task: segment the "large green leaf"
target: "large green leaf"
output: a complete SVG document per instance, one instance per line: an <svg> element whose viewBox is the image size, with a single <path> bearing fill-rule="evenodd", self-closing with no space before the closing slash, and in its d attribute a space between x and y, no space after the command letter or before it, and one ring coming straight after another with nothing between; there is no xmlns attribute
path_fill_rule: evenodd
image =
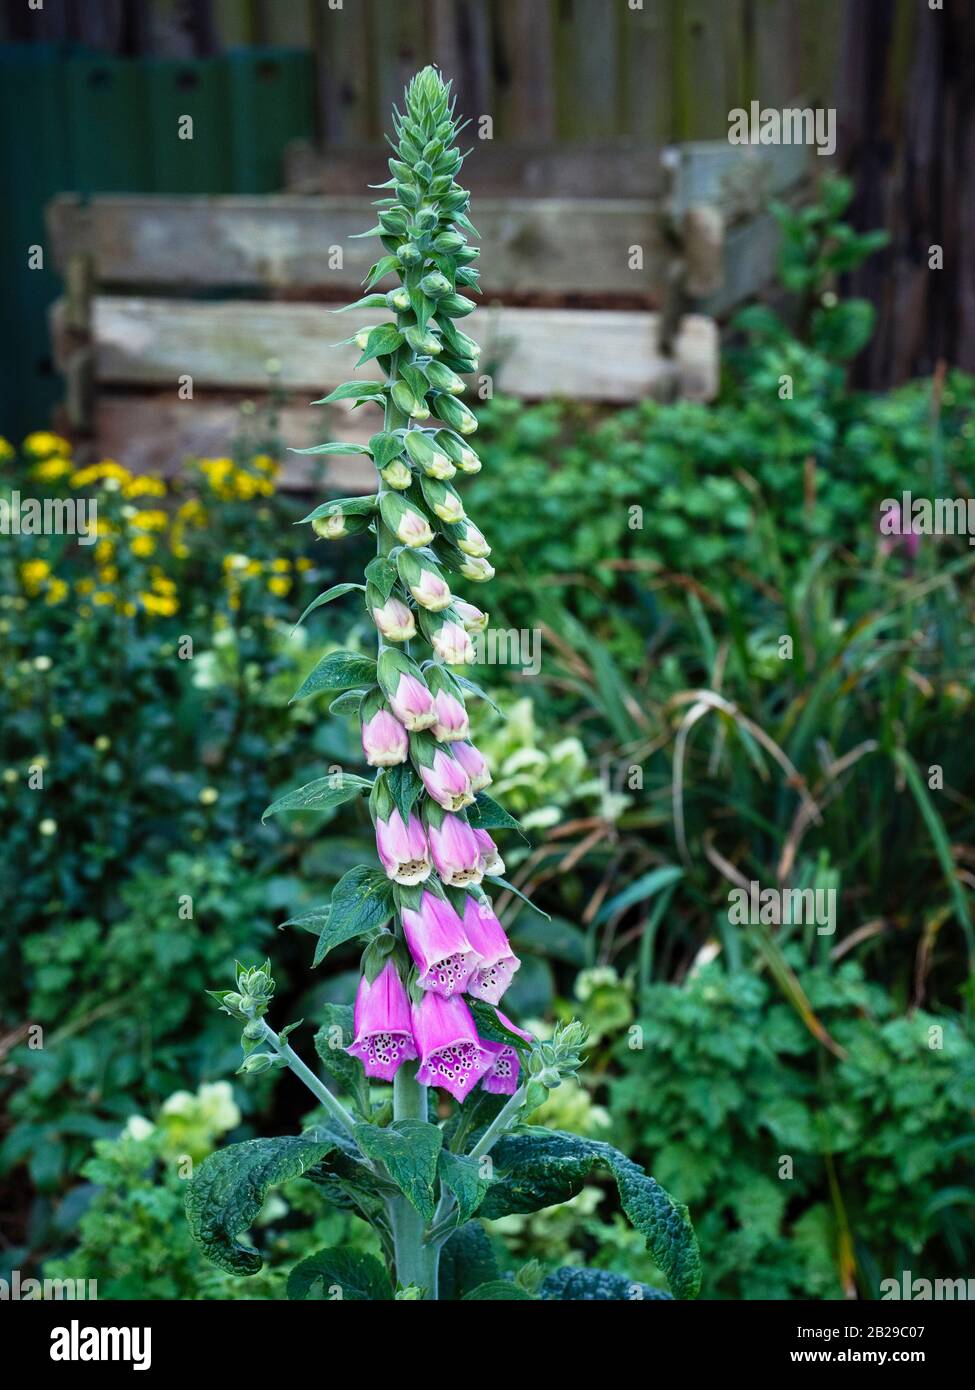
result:
<svg viewBox="0 0 975 1390"><path fill-rule="evenodd" d="M441 1249L440 1260L439 1287L440 1299L449 1301L460 1300L470 1291L498 1277L498 1265L490 1242L479 1221L471 1221L452 1233Z"/></svg>
<svg viewBox="0 0 975 1390"><path fill-rule="evenodd" d="M502 1279L496 1279L480 1285L463 1295L463 1300L480 1301L534 1301L532 1296L512 1282Z"/></svg>
<svg viewBox="0 0 975 1390"><path fill-rule="evenodd" d="M488 1182L480 1176L480 1162L467 1156L455 1154L443 1148L439 1155L439 1174L442 1184L453 1193L457 1201L458 1223L466 1223L474 1214L481 1204L489 1186Z"/></svg>
<svg viewBox="0 0 975 1390"><path fill-rule="evenodd" d="M409 763L405 763L386 768L383 775L394 803L404 822L408 822L412 808L423 791L423 784Z"/></svg>
<svg viewBox="0 0 975 1390"><path fill-rule="evenodd" d="M296 1136L283 1136L276 1138L251 1140L217 1151L206 1158L186 1189L185 1206L190 1231L209 1259L227 1272L252 1275L262 1268L262 1258L256 1250L238 1243L235 1237L250 1226L259 1213L269 1188L300 1176L320 1161L334 1145L331 1139L312 1140Z"/></svg>
<svg viewBox="0 0 975 1390"><path fill-rule="evenodd" d="M302 624L304 620L311 612L341 596L351 591L357 591L364 592L364 586L360 584L351 582L342 582L331 587L326 591L316 597L305 609L295 625L295 630Z"/></svg>
<svg viewBox="0 0 975 1390"><path fill-rule="evenodd" d="M360 865L349 870L339 881L332 893L328 917L323 926L312 965L317 966L333 948L383 926L392 914L394 906L392 884L382 871L372 867Z"/></svg>
<svg viewBox="0 0 975 1390"><path fill-rule="evenodd" d="M316 404L328 404L342 400L352 400L357 401L382 399L384 388L382 384L374 381L352 381L343 383L325 397L311 403ZM373 299L373 295L366 298Z"/></svg>
<svg viewBox="0 0 975 1390"><path fill-rule="evenodd" d="M324 690L341 690L361 685L370 685L375 682L376 664L375 659L345 651L337 651L325 655L310 672L292 698L291 703Z"/></svg>
<svg viewBox="0 0 975 1390"><path fill-rule="evenodd" d="M471 825L482 830L513 828L528 841L518 821L511 816L498 802L483 792L479 792L476 796L474 805L469 808L468 815Z"/></svg>
<svg viewBox="0 0 975 1390"><path fill-rule="evenodd" d="M354 774L336 773L313 781L293 790L271 804L262 814L262 823L271 815L288 810L310 810L323 811L332 809L370 790L373 783Z"/></svg>
<svg viewBox="0 0 975 1390"><path fill-rule="evenodd" d="M675 1298L695 1298L700 1285L700 1258L696 1238L685 1206L677 1202L645 1171L607 1143L537 1127L521 1134L504 1136L493 1149L498 1178L491 1185L479 1212L487 1220L515 1213L527 1213L567 1201L578 1194L593 1166L606 1166L616 1181L622 1209L633 1226L644 1236L649 1253L668 1279Z"/></svg>
<svg viewBox="0 0 975 1390"><path fill-rule="evenodd" d="M660 1300L672 1301L672 1295L663 1290L631 1280L625 1276L605 1270L572 1266L559 1268L546 1276L541 1288L541 1299L546 1300L625 1300L629 1301Z"/></svg>
<svg viewBox="0 0 975 1390"><path fill-rule="evenodd" d="M394 1294L386 1268L373 1256L356 1250L339 1247L320 1251L302 1261L292 1269L287 1282L287 1296L292 1300L315 1298L327 1301L374 1301L391 1300Z"/></svg>
<svg viewBox="0 0 975 1390"><path fill-rule="evenodd" d="M390 1177L410 1203L427 1220L432 1220L435 1211L434 1188L443 1136L439 1127L417 1119L396 1120L384 1128L368 1124L357 1125L354 1135L364 1154L384 1165Z"/></svg>

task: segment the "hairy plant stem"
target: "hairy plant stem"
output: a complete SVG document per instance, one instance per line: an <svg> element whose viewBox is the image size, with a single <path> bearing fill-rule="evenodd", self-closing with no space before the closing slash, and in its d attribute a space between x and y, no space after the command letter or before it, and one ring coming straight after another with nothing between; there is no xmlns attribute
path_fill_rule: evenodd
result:
<svg viewBox="0 0 975 1390"><path fill-rule="evenodd" d="M337 1122L353 1136L356 1126L356 1120L340 1101L336 1098L302 1060L286 1041L282 1042L278 1035L264 1022L265 1038L278 1054L286 1060L289 1067Z"/></svg>
<svg viewBox="0 0 975 1390"><path fill-rule="evenodd" d="M527 1088L523 1084L515 1092L485 1131L481 1138L471 1149L468 1157L476 1160L486 1155L505 1131L516 1122L525 1099ZM455 1227L455 1222L450 1218L454 1200L452 1193L442 1189L440 1200L431 1225L426 1235L427 1244L439 1247Z"/></svg>
<svg viewBox="0 0 975 1390"><path fill-rule="evenodd" d="M423 1289L425 1300L435 1300L438 1296L439 1247L424 1243L424 1219L403 1195L389 1200L390 1225L392 1229L397 1282L402 1286L414 1285ZM427 1119L427 1088L417 1081L413 1064L404 1064L398 1069L393 1082L394 1119Z"/></svg>

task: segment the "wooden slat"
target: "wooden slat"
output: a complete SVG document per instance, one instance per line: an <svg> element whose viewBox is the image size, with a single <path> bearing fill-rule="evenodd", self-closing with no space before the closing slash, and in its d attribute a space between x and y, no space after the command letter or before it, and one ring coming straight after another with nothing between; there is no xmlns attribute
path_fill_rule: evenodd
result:
<svg viewBox="0 0 975 1390"><path fill-rule="evenodd" d="M58 199L48 208L55 263L62 268L72 253L90 254L98 283L116 286L227 287L278 291L317 290L340 298L344 290L351 298L381 249L377 239L355 240L352 235L368 227L375 212L365 198L315 198L276 196L195 198L107 197L83 205L70 195ZM664 254L661 208L652 201L552 200L481 200L476 218L486 248L482 279L487 294L619 294L655 302L663 280ZM628 269L628 247L643 247L643 269ZM342 249L341 269L330 264L336 247Z"/></svg>
<svg viewBox="0 0 975 1390"><path fill-rule="evenodd" d="M624 128L628 137L652 144L662 145L674 140L674 58L673 7L670 0L644 0L642 9L625 9L622 15L621 43L625 76L625 95Z"/></svg>
<svg viewBox="0 0 975 1390"><path fill-rule="evenodd" d="M463 182L478 203L485 196L534 196L550 198L643 198L663 196L666 183L659 146L635 141L592 142L582 146L540 145L533 139L517 146L500 140L479 141L472 136L470 142L473 148L463 167ZM330 147L321 154L303 142L294 142L285 155L286 184L289 191L304 194L360 194L364 185L380 183L390 175L386 163L389 151L375 145L348 151Z"/></svg>
<svg viewBox="0 0 975 1390"><path fill-rule="evenodd" d="M269 360L275 362L283 389L317 395L352 375L357 351L337 343L352 325L318 305L249 301L203 302L100 295L93 303L92 340L96 380L101 384L163 387L175 390L180 376L190 375L195 389L257 390L267 386ZM674 366L660 351L660 315L650 312L513 309L503 307L480 310L472 327L482 345L482 368L492 374L493 389L529 399L564 396L605 401L628 401L650 393L667 393L674 384ZM53 339L60 363L63 343L63 305L58 304L52 314ZM379 322L382 314L362 314L361 322ZM362 411L378 421L376 408L367 404Z"/></svg>
<svg viewBox="0 0 975 1390"><path fill-rule="evenodd" d="M728 222L764 210L770 198L778 197L802 183L810 175L811 151L805 146L733 146L722 140L684 142L673 150L673 170L672 207L679 214L691 207L707 204L716 206Z"/></svg>

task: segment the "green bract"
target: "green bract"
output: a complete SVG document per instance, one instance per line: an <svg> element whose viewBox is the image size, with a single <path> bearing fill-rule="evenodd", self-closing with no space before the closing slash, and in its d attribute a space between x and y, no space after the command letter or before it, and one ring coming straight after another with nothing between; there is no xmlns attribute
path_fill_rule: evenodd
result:
<svg viewBox="0 0 975 1390"><path fill-rule="evenodd" d="M478 420L458 398L478 358L477 344L454 325L475 306L458 288L476 288L467 192L455 181L463 160L454 143L460 128L447 86L431 67L413 79L394 123L397 142L375 229L385 252L366 276L367 290L396 273L400 286L368 295L356 307L387 310L393 317L354 334L360 365L376 363L383 380L344 382L324 400L383 406L385 421L366 449L378 472L374 495L324 502L304 519L327 541L370 527L378 545L362 584L337 584L310 604L303 615L358 588L379 633L377 658L352 651L329 652L305 678L294 699L339 692L332 709L357 712L373 780L337 770L276 799L264 815L329 810L360 796L374 821L382 864L354 866L337 883L329 902L290 923L318 936L313 966L334 948L356 940L363 948L357 1005L328 1005L315 1041L320 1061L345 1102L308 1068L286 1040L296 1022L276 1034L266 1019L275 990L269 966L238 970L235 990L214 993L224 1011L243 1024L244 1074L286 1065L305 1083L323 1109L322 1121L300 1136L255 1140L214 1153L203 1163L186 1196L190 1228L210 1259L225 1269L250 1275L261 1267L261 1254L236 1240L253 1223L271 1186L303 1175L328 1201L356 1212L374 1228L387 1264L349 1248L318 1251L292 1269L287 1289L291 1298L510 1300L664 1297L661 1292L602 1271L544 1271L534 1262L506 1279L476 1217L533 1211L575 1197L592 1168L609 1170L625 1214L641 1235L676 1298L696 1296L700 1261L687 1212L638 1166L607 1144L525 1125L526 1117L582 1065L587 1030L573 1021L539 1042L498 1011L497 1002L519 965L485 888L490 884L523 896L502 878L503 863L488 831L522 832L517 820L483 791L491 776L482 754L468 741L467 698L487 698L478 685L451 669L475 658L469 632L484 629L489 619L455 591L455 577L485 583L493 575L488 544L450 480L481 467L466 441ZM456 1098L456 1110L443 1123L428 1119L428 1083ZM393 1083L391 1104L366 1078Z"/></svg>

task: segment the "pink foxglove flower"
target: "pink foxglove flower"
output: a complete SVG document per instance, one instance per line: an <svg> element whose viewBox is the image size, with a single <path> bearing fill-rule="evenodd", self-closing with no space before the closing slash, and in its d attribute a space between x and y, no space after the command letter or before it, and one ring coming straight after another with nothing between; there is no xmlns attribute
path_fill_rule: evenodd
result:
<svg viewBox="0 0 975 1390"><path fill-rule="evenodd" d="M405 508L396 527L397 538L404 544L416 548L429 545L434 538L434 534L424 516L413 508Z"/></svg>
<svg viewBox="0 0 975 1390"><path fill-rule="evenodd" d="M510 984L514 974L520 966L520 961L512 951L506 934L500 922L488 905L476 902L474 898L468 897L465 909L463 927L471 947L479 959L479 964L467 987L469 993L496 1006Z"/></svg>
<svg viewBox="0 0 975 1390"><path fill-rule="evenodd" d="M419 605L429 611L440 611L449 606L452 600L452 594L446 581L429 568L423 568L417 582L410 584L411 594Z"/></svg>
<svg viewBox="0 0 975 1390"><path fill-rule="evenodd" d="M474 648L466 629L459 623L446 619L437 630L431 633L431 644L438 657L448 665L467 664L473 662L475 658Z"/></svg>
<svg viewBox="0 0 975 1390"><path fill-rule="evenodd" d="M405 938L418 971L420 988L445 996L463 992L479 961L467 938L461 920L450 904L424 890L419 911L403 906L402 917Z"/></svg>
<svg viewBox="0 0 975 1390"><path fill-rule="evenodd" d="M362 725L362 744L367 764L376 767L386 767L404 763L408 757L409 743L406 729L388 710L380 709Z"/></svg>
<svg viewBox="0 0 975 1390"><path fill-rule="evenodd" d="M448 691L442 689L437 694L435 699L437 718L432 730L435 738L441 742L464 740L468 738L470 730L468 714L463 704Z"/></svg>
<svg viewBox="0 0 975 1390"><path fill-rule="evenodd" d="M468 633L477 633L485 630L489 620L489 615L468 602L454 598L453 607Z"/></svg>
<svg viewBox="0 0 975 1390"><path fill-rule="evenodd" d="M393 642L402 642L410 640L416 636L416 626L413 613L402 601L391 596L384 605L372 608L372 616L378 630L386 640Z"/></svg>
<svg viewBox="0 0 975 1390"><path fill-rule="evenodd" d="M470 519L465 519L460 529L464 533L458 537L456 544L461 552L470 557L484 559L491 554L491 548L480 530Z"/></svg>
<svg viewBox="0 0 975 1390"><path fill-rule="evenodd" d="M411 814L405 827L399 810L393 809L387 822L377 817L376 826L377 851L389 878L404 885L414 885L428 878L432 868L429 848L422 824L417 816Z"/></svg>
<svg viewBox="0 0 975 1390"><path fill-rule="evenodd" d="M455 815L446 814L438 827L432 820L429 826L429 842L434 866L441 880L449 886L462 887L470 883L478 884L483 876L479 845L474 832L466 821Z"/></svg>
<svg viewBox="0 0 975 1390"><path fill-rule="evenodd" d="M473 832L479 851L482 873L492 875L502 875L505 870L504 862L493 839L488 832L475 828Z"/></svg>
<svg viewBox="0 0 975 1390"><path fill-rule="evenodd" d="M472 785L464 765L439 748L434 755L431 767L420 766L420 775L428 795L446 810L456 812L473 801ZM457 747L466 746L458 743Z"/></svg>
<svg viewBox="0 0 975 1390"><path fill-rule="evenodd" d="M510 1044L498 1043L485 1039L480 1039L481 1046L492 1055L493 1061L489 1070L483 1077L482 1088L489 1093L511 1095L517 1090L520 1067L520 1060L517 1050ZM532 1035L514 1024L499 1009L498 1019L508 1030L518 1035L527 1043L532 1043Z"/></svg>
<svg viewBox="0 0 975 1390"><path fill-rule="evenodd" d="M491 784L492 778L486 761L478 749L472 744L468 742L457 742L452 748L452 755L468 775L472 791L476 792L485 788Z"/></svg>
<svg viewBox="0 0 975 1390"><path fill-rule="evenodd" d="M416 677L405 672L400 674L395 690L389 697L390 703L394 713L406 728L411 731L417 731L429 728L436 722L437 714L433 695L427 686Z"/></svg>
<svg viewBox="0 0 975 1390"><path fill-rule="evenodd" d="M418 1055L413 1036L410 1002L404 985L392 960L388 960L371 985L364 974L360 980L354 1011L355 1040L347 1051L362 1061L367 1076L390 1082L402 1062L416 1059Z"/></svg>
<svg viewBox="0 0 975 1390"><path fill-rule="evenodd" d="M487 582L495 576L495 570L485 558L475 557L466 557L459 567L460 574L473 582Z"/></svg>
<svg viewBox="0 0 975 1390"><path fill-rule="evenodd" d="M459 1102L464 1100L492 1064L492 1056L478 1038L470 1010L461 997L441 998L434 994L426 994L412 1010L413 1032L420 1054L420 1065L417 1070L417 1079L421 1084L444 1088Z"/></svg>

